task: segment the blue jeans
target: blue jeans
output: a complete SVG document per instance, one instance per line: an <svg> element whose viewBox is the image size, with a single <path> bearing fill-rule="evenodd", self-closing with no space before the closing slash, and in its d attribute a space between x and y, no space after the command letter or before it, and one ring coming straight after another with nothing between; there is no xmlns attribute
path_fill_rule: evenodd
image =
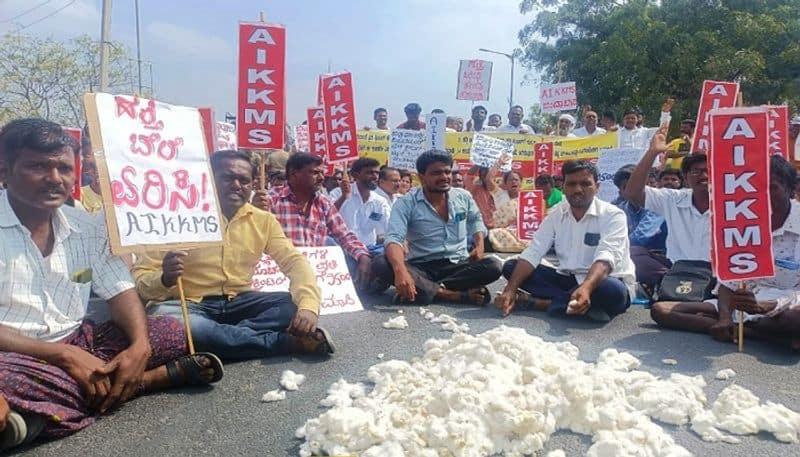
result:
<svg viewBox="0 0 800 457"><path fill-rule="evenodd" d="M522 283L521 288L537 298L550 299L552 303L548 306L547 313L553 315L566 315L566 310L572 293L579 285L574 275L564 275L557 273L554 269L540 264L531 275ZM590 295L591 307L599 308L613 317L626 311L630 304L629 292L623 281L613 277L605 277ZM503 269L503 276L509 280L517 263L517 259L512 259L505 262Z"/></svg>
<svg viewBox="0 0 800 457"><path fill-rule="evenodd" d="M224 297L205 297L202 303L189 303L190 325L197 351L211 352L225 359L252 359L288 353L286 331L297 310L288 292L242 292L231 300ZM168 315L183 320L179 300L170 300L155 305L147 312L156 315Z"/></svg>

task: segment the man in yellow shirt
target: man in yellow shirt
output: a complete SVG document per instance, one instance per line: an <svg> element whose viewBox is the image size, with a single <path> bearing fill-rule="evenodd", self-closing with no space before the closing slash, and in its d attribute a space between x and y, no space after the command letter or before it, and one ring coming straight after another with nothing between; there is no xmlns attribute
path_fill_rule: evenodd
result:
<svg viewBox="0 0 800 457"><path fill-rule="evenodd" d="M667 146L665 168L672 168L680 171L683 158L691 152L701 152L699 151L690 151L692 146L692 139L695 128L695 120L691 119L685 119L680 124L680 136L670 141Z"/></svg>
<svg viewBox="0 0 800 457"><path fill-rule="evenodd" d="M82 160L82 171L84 178L88 179L89 183L81 188L81 192L80 201L86 211L93 214L103 210L103 203L101 195L97 165L93 157L89 156L84 156Z"/></svg>
<svg viewBox="0 0 800 457"><path fill-rule="evenodd" d="M334 348L328 332L317 326L321 294L316 284L316 275L304 256L298 252L286 237L274 216L249 204L252 187L253 168L248 156L243 152L228 150L215 152L211 159L219 202L227 225L222 246L206 247L184 252L149 253L139 258L133 268L137 289L143 300L157 303L151 310L151 314L181 316L176 282L181 277L186 297L190 302L190 324L198 350L212 350L221 357L229 359L256 358L293 352L334 353ZM252 273L263 253L270 255L290 281L290 292L256 292L251 290ZM265 191L257 191L254 198L266 199Z"/></svg>

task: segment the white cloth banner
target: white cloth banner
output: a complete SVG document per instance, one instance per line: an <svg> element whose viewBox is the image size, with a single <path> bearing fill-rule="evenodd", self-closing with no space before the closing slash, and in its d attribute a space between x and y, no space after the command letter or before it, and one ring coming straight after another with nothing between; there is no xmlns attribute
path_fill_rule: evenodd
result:
<svg viewBox="0 0 800 457"><path fill-rule="evenodd" d="M645 153L645 149L627 148L613 148L599 150L599 158L597 163L599 188L597 197L607 202L611 202L619 196L619 191L613 182L613 175L622 167L630 164L637 165Z"/></svg>
<svg viewBox="0 0 800 457"><path fill-rule="evenodd" d="M544 85L540 87L540 100L542 112L554 112L574 110L577 109L576 85L575 82L568 82L550 85Z"/></svg>
<svg viewBox="0 0 800 457"><path fill-rule="evenodd" d="M477 132L474 134L470 154L470 161L475 165L486 167L492 167L500 158L505 153L513 158L514 150L514 145L512 142L495 138ZM512 167L512 163L510 159L500 170L505 173L511 171Z"/></svg>
<svg viewBox="0 0 800 457"><path fill-rule="evenodd" d="M416 170L416 161L420 154L424 151L425 143L425 132L412 130L400 129L391 131L388 166L402 170Z"/></svg>

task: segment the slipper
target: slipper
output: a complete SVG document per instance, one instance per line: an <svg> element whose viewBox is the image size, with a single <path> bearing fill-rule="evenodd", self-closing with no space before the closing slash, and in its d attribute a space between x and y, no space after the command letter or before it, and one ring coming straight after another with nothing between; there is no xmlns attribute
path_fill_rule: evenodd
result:
<svg viewBox="0 0 800 457"><path fill-rule="evenodd" d="M193 355L189 355L183 356L166 364L168 376L173 387L206 385L220 381L223 377L224 373L223 365L221 361L216 355L206 352L198 352ZM206 381L201 375L201 371L205 369L213 369L214 375L210 381ZM210 367L203 367L199 361L199 357L205 357L211 361Z"/></svg>
<svg viewBox="0 0 800 457"><path fill-rule="evenodd" d="M484 307L491 301L491 294L486 287L481 287L478 291L483 297L482 301L479 303L473 301L470 291L474 291L476 289L469 289L461 292L461 301L464 303L471 304L479 306Z"/></svg>
<svg viewBox="0 0 800 457"><path fill-rule="evenodd" d="M22 444L26 437L28 432L26 422L19 414L14 411L9 411L6 421L6 426L0 434L0 450L7 450L18 446Z"/></svg>
<svg viewBox="0 0 800 457"><path fill-rule="evenodd" d="M330 333L324 328L318 326L315 333L316 333L322 336L322 340L316 338L315 336L309 335L298 337L290 336L292 342L290 351L323 356L335 353L336 347Z"/></svg>

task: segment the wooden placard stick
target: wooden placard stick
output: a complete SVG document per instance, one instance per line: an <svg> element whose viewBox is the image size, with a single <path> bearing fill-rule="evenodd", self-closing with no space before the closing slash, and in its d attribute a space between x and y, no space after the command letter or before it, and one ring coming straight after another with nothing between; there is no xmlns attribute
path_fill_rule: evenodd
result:
<svg viewBox="0 0 800 457"><path fill-rule="evenodd" d="M744 312L740 310L738 312L738 351L743 353L744 324ZM740 290L745 290L745 282L740 280L739 287Z"/></svg>
<svg viewBox="0 0 800 457"><path fill-rule="evenodd" d="M195 350L192 333L191 331L190 320L187 301L185 295L182 279L181 277L177 277L177 288L179 293L179 297L181 309L185 326L188 347L190 356L195 354Z"/></svg>
<svg viewBox="0 0 800 457"><path fill-rule="evenodd" d="M259 186L260 190L266 190L266 151L262 150L259 154Z"/></svg>

